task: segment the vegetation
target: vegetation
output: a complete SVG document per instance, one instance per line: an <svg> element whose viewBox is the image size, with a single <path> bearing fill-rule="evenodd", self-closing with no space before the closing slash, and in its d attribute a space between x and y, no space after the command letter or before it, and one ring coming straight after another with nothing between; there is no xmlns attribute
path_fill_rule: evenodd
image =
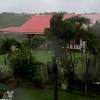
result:
<svg viewBox="0 0 100 100"><path fill-rule="evenodd" d="M85 93L87 96L87 86L89 82L88 75L91 58L92 56L90 55L99 56L100 50L99 52L100 48L99 50L99 45L98 45L100 42L97 36L90 31L92 30L89 30L89 26L90 20L86 18L77 16L66 20L61 20L63 19L63 15L62 13L58 14L60 13L53 15L52 19L51 17L50 25L50 29L46 29L45 33L50 34L52 35L51 39L52 37L57 41L52 41L54 42L52 43L57 42L62 40L64 48L66 48L68 45L70 50L70 45L72 42L74 47L76 45L75 42L77 40L81 40L86 42L85 47L85 52L82 51L81 53L82 53L81 59L83 59L82 64L82 66L86 68L85 71L85 77L84 75L85 79L84 81L85 87ZM69 54L69 56L65 56L69 58L69 60L67 58L66 62L70 61L69 62L71 63L69 65L64 63L69 74L67 74L68 78L68 85L74 86L76 80L77 81L78 81L76 76L75 73L75 68L77 65L75 54L75 51L74 54L74 59L72 56L72 52L67 50L67 52L65 53ZM54 54L56 55L57 58L58 56L56 52L58 51L58 48L55 47L57 50L53 52L55 53ZM65 54L64 53L60 51L59 53ZM54 48L53 45L52 48ZM60 48L61 50L61 45ZM58 45L60 45L59 43ZM84 49L83 47L82 49ZM69 66L70 65L70 68ZM69 69L71 70L68 70Z"/></svg>
<svg viewBox="0 0 100 100"><path fill-rule="evenodd" d="M36 50L36 48L40 47L40 46L45 44L45 40L46 40L44 36L34 36L31 41L31 46L34 50L34 47Z"/></svg>
<svg viewBox="0 0 100 100"><path fill-rule="evenodd" d="M20 77L25 78L30 80L34 75L35 69L34 71L35 67L34 65L35 61L33 57L30 52L30 50L26 47L21 47L21 48L14 52L9 56L9 62L11 67L13 68L15 78L16 77Z"/></svg>
<svg viewBox="0 0 100 100"><path fill-rule="evenodd" d="M96 78L100 75L98 72L100 71L99 64L100 66L100 45L99 47L100 42L99 38L97 34L94 34L94 31L89 26L90 20L86 18L78 16L73 17L69 19L63 19L64 14L62 13L58 13L53 15L50 21L50 28L49 28L45 30L46 36L35 36L29 40L21 40L21 42L20 42L16 39L10 39L6 38L4 41L3 39L0 46L1 54L1 58L2 62L2 55L4 55L4 62L6 57L7 61L7 65L3 67L3 64L0 68L0 75L1 75L0 79L3 80L2 75L6 81L10 79L8 78L15 77L17 81L18 80L21 79L22 81L26 81L30 83L37 88L45 87L44 88L48 87L50 88L54 86L55 88L55 100L57 100L58 99L58 88L61 89L63 84L67 86L66 87L65 89L81 93L83 94L83 93L85 89L85 94L87 97L88 89L92 92L92 91L91 87L94 86L95 88L94 82L99 81L100 81L100 79ZM65 98L74 99L85 99L85 97L84 96L80 96L76 94L71 93L67 93L60 91L61 96L63 95L63 97L59 97L60 99L65 100ZM71 44L75 47L78 41L82 40L82 47L80 51L74 51L69 50L71 49L70 44ZM7 69L4 74L2 69L4 68ZM45 99L51 99L49 95L47 93L47 98ZM35 96L35 95L33 96L37 98L35 99L41 99ZM32 90L30 94L33 94ZM87 100L90 100L90 98L87 98ZM71 97L73 96L74 98ZM44 96L43 99L45 98Z"/></svg>
<svg viewBox="0 0 100 100"><path fill-rule="evenodd" d="M15 49L21 46L20 45L20 44L17 40L13 39L9 39L5 38L7 39L3 39L1 44L1 48L0 49L2 54L9 54L14 48L12 47L15 47Z"/></svg>
<svg viewBox="0 0 100 100"><path fill-rule="evenodd" d="M14 26L18 26L25 22L31 15L27 14L23 14L11 13L3 13L1 14L0 15L0 27L7 27Z"/></svg>
<svg viewBox="0 0 100 100"><path fill-rule="evenodd" d="M34 100L32 99L39 100L45 100L43 99L49 100L53 100L53 95L54 97L53 90L51 89L34 89L27 87L29 88L18 88L17 91L18 94L15 94L15 100L20 99L28 100L26 99ZM82 96L84 95L80 95L76 93L72 93L64 91L60 91L58 92L59 98L59 100L64 100L68 99L69 100L79 100L77 99L82 100L99 100L100 98L99 96L87 97Z"/></svg>

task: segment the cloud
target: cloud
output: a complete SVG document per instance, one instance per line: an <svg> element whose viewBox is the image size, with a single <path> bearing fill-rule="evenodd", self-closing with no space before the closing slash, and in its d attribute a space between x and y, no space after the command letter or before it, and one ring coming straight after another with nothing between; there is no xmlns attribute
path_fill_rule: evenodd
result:
<svg viewBox="0 0 100 100"><path fill-rule="evenodd" d="M99 9L100 4L100 0L0 0L0 12L20 12L18 13L22 12L26 12L30 13L39 12L54 11L61 11L76 12L100 12L100 7Z"/></svg>

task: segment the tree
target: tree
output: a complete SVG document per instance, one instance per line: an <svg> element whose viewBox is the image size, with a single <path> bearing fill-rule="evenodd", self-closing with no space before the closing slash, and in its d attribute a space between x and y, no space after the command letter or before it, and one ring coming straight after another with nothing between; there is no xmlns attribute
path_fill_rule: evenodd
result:
<svg viewBox="0 0 100 100"><path fill-rule="evenodd" d="M34 36L31 41L31 45L33 49L36 48L37 48L44 44L45 42L45 37L43 36Z"/></svg>
<svg viewBox="0 0 100 100"><path fill-rule="evenodd" d="M90 20L86 18L78 16L74 17L64 20L63 19L63 14L61 13L57 13L59 14L55 14L51 19L50 24L50 29L47 29L46 31L58 39L62 40L64 43L64 45L65 49L67 45L69 45L69 49L70 49L70 42L74 40L75 41L75 40L79 40L81 39L86 41L86 44L89 51L90 52L93 54L94 53L92 43L94 41L94 45L96 42L97 41L93 40L90 39L94 39L91 37L95 37L89 32L89 26ZM85 59L88 60L87 62L86 60L86 71L85 82L86 80L85 84L86 82L85 87L86 87L85 90L85 94L88 94L86 93L87 91L87 81L88 69L89 61L88 59L87 58L87 50L86 52L86 57ZM70 58L70 59L72 63L71 68L73 69L73 73L74 75L74 71L75 63L73 63L72 55L70 50L69 50ZM90 49L92 46L92 50ZM97 51L96 48L95 50ZM75 46L75 42L74 43ZM75 57L74 58L75 60Z"/></svg>
<svg viewBox="0 0 100 100"><path fill-rule="evenodd" d="M58 72L57 67L57 63L56 59L57 61L56 57L53 57L52 60L52 64L53 68L54 80L53 78L54 82L54 100L58 100Z"/></svg>
<svg viewBox="0 0 100 100"><path fill-rule="evenodd" d="M86 27L85 29L83 25L87 25L89 23L89 19L82 17L80 17L78 16L63 20L63 16L64 16L62 13L58 14L60 13L56 14L51 18L50 24L50 28L49 30L51 33L52 34L56 37L60 39L64 42L65 46L64 44L65 49L68 45L70 50L70 43L71 41L80 40L82 37L84 32L85 33L87 31ZM71 51L69 50L70 57L72 64L73 67L74 65L72 57ZM75 46L75 43L74 44Z"/></svg>
<svg viewBox="0 0 100 100"><path fill-rule="evenodd" d="M34 77L35 69L36 69L35 66L36 68L35 64L36 62L33 56L32 57L32 53L30 58L30 51L28 47L21 46L23 47L20 47L17 51L13 52L9 55L9 66L11 66L12 67L14 76L20 78L18 77L25 79L32 80L32 77Z"/></svg>
<svg viewBox="0 0 100 100"><path fill-rule="evenodd" d="M20 44L17 40L13 39L9 38L11 39L4 39L2 40L1 49L2 53L7 54L5 53L10 53L12 48L10 47L15 46L16 48L20 47Z"/></svg>
<svg viewBox="0 0 100 100"><path fill-rule="evenodd" d="M46 35L50 38L48 39L53 41L49 41L49 50L50 48L52 52L54 57L52 59L52 64L54 72L53 71L54 75L54 100L58 100L58 78L57 71L58 67L57 69L57 62L56 64L57 59L61 57L63 55L59 55L61 50L59 49L62 48L58 46L58 38L57 40L56 35L58 32L62 32L60 31L62 30L60 26L62 25L62 22L63 14L59 14L55 15L51 18L50 23L50 29L46 29L45 32L49 34ZM54 34L55 32L55 36Z"/></svg>
<svg viewBox="0 0 100 100"><path fill-rule="evenodd" d="M0 49L2 54L4 54L4 60L6 65L6 58L5 54L9 54L8 55L12 52L12 49L16 49L16 48L20 47L20 42L16 41L18 40L12 39L11 38L9 39L5 38L7 39L3 39L2 42ZM12 48L13 47L15 48Z"/></svg>

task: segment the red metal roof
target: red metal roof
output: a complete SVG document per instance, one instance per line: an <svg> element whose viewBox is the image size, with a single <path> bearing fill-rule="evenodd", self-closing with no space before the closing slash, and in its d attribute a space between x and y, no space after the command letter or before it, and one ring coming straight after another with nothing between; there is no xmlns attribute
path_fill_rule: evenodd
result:
<svg viewBox="0 0 100 100"><path fill-rule="evenodd" d="M38 33L36 34L40 33L44 33L44 29L47 28L51 27L50 26L50 20L52 16L53 15L33 15L35 16L31 16L33 17L31 18L22 25L19 29L20 32L24 32L33 33ZM64 19L69 19L67 18L73 17L73 14L69 14L71 15L66 15L65 14ZM75 17L75 14L74 15Z"/></svg>
<svg viewBox="0 0 100 100"><path fill-rule="evenodd" d="M23 24L19 29L20 32L24 32L27 33L25 32L30 33L34 33L32 32L37 33L43 33L45 28L48 28L49 26L50 21L51 17L51 15L33 15L30 19Z"/></svg>
<svg viewBox="0 0 100 100"><path fill-rule="evenodd" d="M44 30L45 28L49 28L50 26L50 20L52 16L53 15L34 15L22 25L19 27L11 27L0 29L1 32L18 32L26 34L28 33L29 34L44 34ZM65 16L64 14L64 19L68 19L68 18L76 16L75 14L66 14Z"/></svg>

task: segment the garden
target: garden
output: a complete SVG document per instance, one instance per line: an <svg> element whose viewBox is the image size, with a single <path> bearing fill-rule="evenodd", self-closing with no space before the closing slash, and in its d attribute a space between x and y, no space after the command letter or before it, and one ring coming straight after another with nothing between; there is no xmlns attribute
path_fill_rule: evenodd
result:
<svg viewBox="0 0 100 100"><path fill-rule="evenodd" d="M4 92L8 90L14 90L15 92L13 100L45 100L79 100L99 100L100 98L99 94L100 88L100 79L99 75L100 67L99 69L100 61L100 47L99 45L100 41L98 36L92 30L89 26L90 22L90 20L84 17L76 17L70 18L66 20L62 20L64 15L62 14L64 13L59 13L53 15L50 21L50 28L46 28L44 31L46 35L42 36L37 35L27 39L21 39L20 41L16 39L5 37L7 38L0 38L1 43L0 44L0 95L2 99L2 97ZM76 47L77 43L76 41L82 41L81 44L82 44L80 49L72 49L71 46Z"/></svg>

